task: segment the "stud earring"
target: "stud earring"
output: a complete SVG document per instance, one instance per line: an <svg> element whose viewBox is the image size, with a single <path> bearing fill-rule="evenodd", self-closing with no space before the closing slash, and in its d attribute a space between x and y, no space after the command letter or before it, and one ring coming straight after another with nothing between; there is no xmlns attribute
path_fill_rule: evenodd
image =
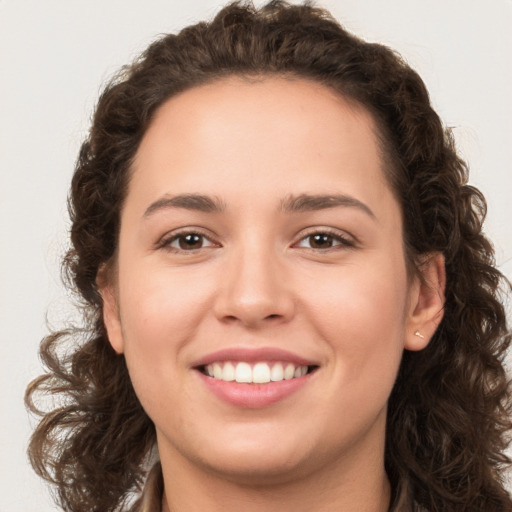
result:
<svg viewBox="0 0 512 512"><path fill-rule="evenodd" d="M414 334L414 335L419 337L420 338L424 339L424 337L420 332L418 329Z"/></svg>

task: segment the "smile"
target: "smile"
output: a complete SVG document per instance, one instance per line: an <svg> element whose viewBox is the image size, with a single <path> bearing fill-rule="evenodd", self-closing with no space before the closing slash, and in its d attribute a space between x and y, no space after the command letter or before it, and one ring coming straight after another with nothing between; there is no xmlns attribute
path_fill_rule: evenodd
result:
<svg viewBox="0 0 512 512"><path fill-rule="evenodd" d="M254 362L256 363L227 361L225 362L215 362L204 367L203 372L214 379L228 382L232 382L252 384L263 384L299 378L306 375L311 368L306 365L299 365L289 362Z"/></svg>
<svg viewBox="0 0 512 512"><path fill-rule="evenodd" d="M307 386L307 382L313 381L320 368L320 362L314 359L305 358L292 352L274 347L249 348L245 347L230 347L206 355L193 362L191 366L202 385L221 401L235 407L245 409L258 409L267 407L278 403Z"/></svg>

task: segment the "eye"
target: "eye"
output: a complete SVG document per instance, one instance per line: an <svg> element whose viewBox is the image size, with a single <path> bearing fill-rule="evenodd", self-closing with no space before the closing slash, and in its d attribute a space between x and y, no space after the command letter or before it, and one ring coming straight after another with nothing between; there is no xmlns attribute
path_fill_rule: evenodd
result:
<svg viewBox="0 0 512 512"><path fill-rule="evenodd" d="M183 233L178 233L162 241L161 246L174 251L193 251L208 247L213 247L217 245L210 240L210 239L201 233L197 232L181 232Z"/></svg>
<svg viewBox="0 0 512 512"><path fill-rule="evenodd" d="M326 250L331 249L337 246L354 247L354 242L337 233L332 233L328 231L320 231L311 233L301 239L296 247L300 247L317 250Z"/></svg>

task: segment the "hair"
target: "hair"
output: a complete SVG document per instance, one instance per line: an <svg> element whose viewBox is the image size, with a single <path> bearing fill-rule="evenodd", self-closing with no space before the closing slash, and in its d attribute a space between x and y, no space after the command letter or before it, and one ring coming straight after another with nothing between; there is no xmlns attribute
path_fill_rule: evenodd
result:
<svg viewBox="0 0 512 512"><path fill-rule="evenodd" d="M102 316L103 303L96 282L99 270L115 261L121 211L130 179L131 165L140 143L158 108L169 98L185 90L229 76L249 77L274 75L308 79L321 83L370 111L377 122L389 165L389 181L403 212L406 261L419 276L422 261L435 251L444 254L447 278L444 317L428 347L418 353L405 351L388 406L385 465L392 487L396 511L401 503L426 511L509 511L512 507L502 476L510 461L505 454L511 409L509 384L504 368L504 356L511 340L503 304L503 291L510 286L495 266L492 244L481 231L487 205L481 193L469 184L467 167L457 154L452 137L431 106L427 90L420 77L398 55L383 45L365 42L344 30L326 11L308 4L295 6L276 0L258 10L248 3L235 2L222 9L210 23L203 22L165 36L150 45L137 61L123 69L106 87L99 99L89 134L80 150L70 190L71 246L62 263L68 287L77 292L84 319L83 326L50 333L41 343L40 354L48 371L28 385L26 401L29 408L42 417L30 442L29 456L36 473L55 485L57 498L64 511L123 511L142 486L155 442L155 428L141 406L132 387L123 355L116 354L109 344ZM53 397L53 410L41 411L36 404L39 394Z"/></svg>

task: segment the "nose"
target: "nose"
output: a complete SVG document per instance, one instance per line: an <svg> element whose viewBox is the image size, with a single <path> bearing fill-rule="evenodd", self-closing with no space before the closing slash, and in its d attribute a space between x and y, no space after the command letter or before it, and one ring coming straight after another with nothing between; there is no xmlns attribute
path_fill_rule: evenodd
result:
<svg viewBox="0 0 512 512"><path fill-rule="evenodd" d="M233 255L226 268L218 289L214 309L216 317L223 322L239 323L250 328L256 328L273 323L284 323L289 321L295 313L295 303L291 289L290 282L285 275L283 264L279 263L278 258L270 252L260 251L246 251Z"/></svg>

